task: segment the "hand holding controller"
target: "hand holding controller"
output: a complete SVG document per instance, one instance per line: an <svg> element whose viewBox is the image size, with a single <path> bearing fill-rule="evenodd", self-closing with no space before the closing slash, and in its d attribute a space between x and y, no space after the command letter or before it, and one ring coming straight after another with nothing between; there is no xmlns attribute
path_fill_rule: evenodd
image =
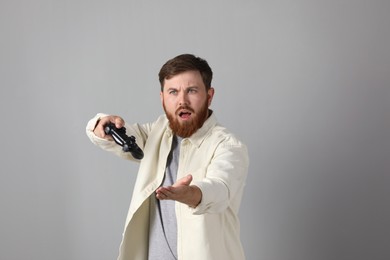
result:
<svg viewBox="0 0 390 260"><path fill-rule="evenodd" d="M123 147L123 151L126 152L130 152L135 159L139 159L139 160L143 158L144 154L143 152L136 143L135 138L134 136L127 136L125 127L120 128L116 128L115 124L111 123L108 124L104 126L104 130L107 135L111 135L115 142L119 145Z"/></svg>

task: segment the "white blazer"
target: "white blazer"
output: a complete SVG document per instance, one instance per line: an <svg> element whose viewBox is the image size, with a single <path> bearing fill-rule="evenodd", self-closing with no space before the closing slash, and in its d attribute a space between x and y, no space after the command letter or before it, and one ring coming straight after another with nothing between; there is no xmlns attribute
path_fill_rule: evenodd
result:
<svg viewBox="0 0 390 260"><path fill-rule="evenodd" d="M190 137L182 140L180 150L180 157L177 178L181 178L188 174L193 174L193 184L198 186L202 192L202 202L195 208L191 208L184 204L176 202L178 260L241 260L245 258L240 239L240 228L238 213L248 170L249 159L246 146L224 127L219 125L213 112L200 129ZM124 229L118 260L147 260L148 248L149 208L150 198L162 182L172 141L172 132L168 125L168 121L165 115L159 117L155 122L142 125L136 124L130 125L126 124L127 134L135 136L137 143L144 152L144 158L140 161L133 158L130 153L124 153L119 145L98 137L94 135L93 130L97 121L106 114L98 114L87 123L86 132L91 141L103 149L114 153L123 158L139 162L140 165Z"/></svg>

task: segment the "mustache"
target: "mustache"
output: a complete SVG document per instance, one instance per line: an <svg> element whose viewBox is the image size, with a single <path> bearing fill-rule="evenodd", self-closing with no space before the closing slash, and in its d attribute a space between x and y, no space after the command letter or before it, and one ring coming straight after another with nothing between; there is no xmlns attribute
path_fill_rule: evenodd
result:
<svg viewBox="0 0 390 260"><path fill-rule="evenodd" d="M177 114L181 111L179 110L186 110L192 113L196 112L190 107L185 105L186 106L181 106L176 110L176 114Z"/></svg>

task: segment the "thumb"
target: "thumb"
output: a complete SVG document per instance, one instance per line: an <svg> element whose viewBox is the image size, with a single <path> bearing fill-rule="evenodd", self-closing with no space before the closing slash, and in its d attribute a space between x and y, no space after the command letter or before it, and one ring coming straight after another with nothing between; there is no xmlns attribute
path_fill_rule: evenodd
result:
<svg viewBox="0 0 390 260"><path fill-rule="evenodd" d="M173 186L183 186L181 185L189 186L192 181L192 179L193 179L191 174L189 174L184 177L178 180Z"/></svg>

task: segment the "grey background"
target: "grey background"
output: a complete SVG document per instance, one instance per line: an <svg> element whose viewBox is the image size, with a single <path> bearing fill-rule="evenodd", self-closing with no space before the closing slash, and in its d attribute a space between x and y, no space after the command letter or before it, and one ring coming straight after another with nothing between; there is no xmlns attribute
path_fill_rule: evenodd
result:
<svg viewBox="0 0 390 260"><path fill-rule="evenodd" d="M153 120L162 113L157 76L158 70L167 59L182 53L193 53L207 59L215 72L214 86L217 91L212 106L219 120L248 144L251 160L249 176L240 214L242 225L242 238L248 260L303 260L390 259L390 50L390 2L386 0L360 1L345 0L251 1L174 1L0 0L0 105L1 111L0 260L46 260L112 259L116 258L137 169L137 165L103 152L89 142L84 131L87 121L98 112L122 115L129 122L145 123Z"/></svg>

